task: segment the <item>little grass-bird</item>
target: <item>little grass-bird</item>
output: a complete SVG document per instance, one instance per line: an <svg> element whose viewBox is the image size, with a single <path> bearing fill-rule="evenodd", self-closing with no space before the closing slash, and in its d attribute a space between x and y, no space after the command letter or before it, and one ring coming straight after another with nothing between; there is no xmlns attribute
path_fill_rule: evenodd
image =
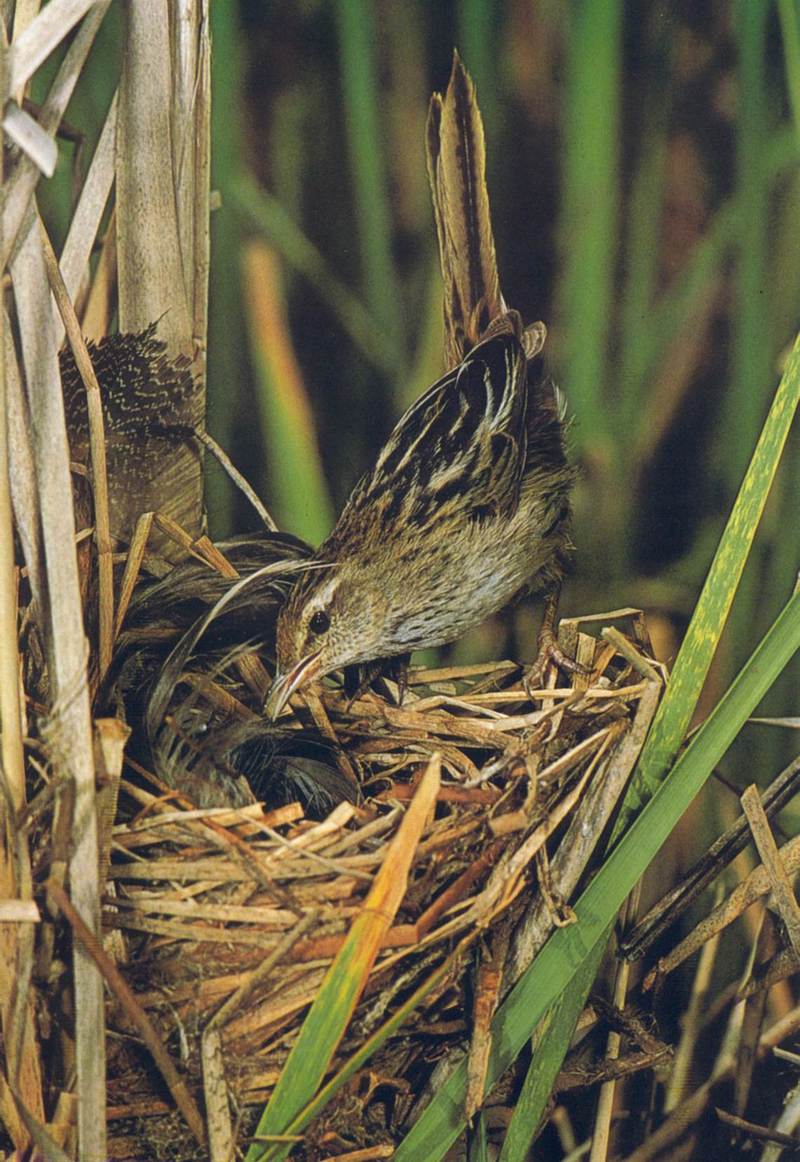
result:
<svg viewBox="0 0 800 1162"><path fill-rule="evenodd" d="M313 556L312 566L295 585L278 619L275 678L265 709L274 718L296 690L334 671L448 643L498 610L523 589L546 594L539 653L575 669L557 648L553 630L558 594L569 549L570 490L575 476L565 454L561 396L540 370L538 356L547 333L540 322L524 330L519 314L508 308L500 292L486 186L484 133L472 83L456 53L447 92L432 98L427 133L428 162L445 290L445 350L450 369L400 419L371 468L355 487L332 532Z"/></svg>

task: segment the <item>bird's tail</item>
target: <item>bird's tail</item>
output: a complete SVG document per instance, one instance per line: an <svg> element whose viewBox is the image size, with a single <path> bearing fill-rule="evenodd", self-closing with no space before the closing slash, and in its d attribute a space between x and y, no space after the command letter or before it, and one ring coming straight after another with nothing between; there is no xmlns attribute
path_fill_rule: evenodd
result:
<svg viewBox="0 0 800 1162"><path fill-rule="evenodd" d="M485 171L486 152L483 125L473 82L455 51L452 69L446 93L432 96L427 123L427 157L444 285L445 351L448 368L458 363L500 318L509 314L500 290Z"/></svg>

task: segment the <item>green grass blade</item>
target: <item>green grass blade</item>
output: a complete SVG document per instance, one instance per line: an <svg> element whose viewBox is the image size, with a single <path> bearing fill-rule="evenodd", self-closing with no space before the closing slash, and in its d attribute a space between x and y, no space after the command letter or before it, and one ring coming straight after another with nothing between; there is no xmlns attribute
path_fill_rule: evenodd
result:
<svg viewBox="0 0 800 1162"><path fill-rule="evenodd" d="M800 396L800 341L798 337L729 521L720 543L674 668L667 692L659 708L638 764L636 774L615 831L615 839L637 806L658 787L687 730L731 607L782 452ZM579 1015L584 993L581 972L570 983L561 999L565 1010ZM613 912L587 960L598 963L608 937L613 919ZM546 1101L547 1095L531 1081L531 1091ZM549 1041L548 1050L557 1055L559 1046ZM675 769L667 782L675 786ZM565 1052L569 1038L562 1043Z"/></svg>
<svg viewBox="0 0 800 1162"><path fill-rule="evenodd" d="M262 421L264 453L268 469L270 504L277 524L316 545L325 537L333 525L333 510L320 457L313 413L290 337L285 303L283 299L278 259L262 242L253 239L243 253L246 312L252 362L256 377L257 399Z"/></svg>
<svg viewBox="0 0 800 1162"><path fill-rule="evenodd" d="M768 689L800 646L800 592L795 592L743 670L676 763L671 772L630 827L575 906L578 922L555 932L532 965L501 1006L492 1025L493 1047L486 1085L493 1085L519 1054L536 1024L567 989L577 994L576 978L589 958L597 957L620 907ZM464 1127L463 1109L466 1092L466 1065L461 1062L395 1152L394 1162L438 1162L456 1140Z"/></svg>
<svg viewBox="0 0 800 1162"><path fill-rule="evenodd" d="M392 345L387 342L376 318L331 270L323 255L304 233L278 199L259 187L251 175L242 174L237 180L230 194L232 204L250 227L255 229L269 241L293 269L306 278L327 304L345 331L366 358L386 375L393 374L396 369Z"/></svg>
<svg viewBox="0 0 800 1162"><path fill-rule="evenodd" d="M766 74L766 33L769 5L738 0L734 6L734 22L738 51L737 117L737 190L740 196L740 224L737 232L736 289L730 381L719 423L717 453L721 472L732 489L740 479L765 410L767 391L773 375L773 353L769 348L770 296L768 233L771 224L770 191L764 168L765 144L769 138L770 124Z"/></svg>
<svg viewBox="0 0 800 1162"><path fill-rule="evenodd" d="M796 0L778 0L778 7L784 54L784 62L788 95L797 139L800 145L800 26L798 22L798 10Z"/></svg>
<svg viewBox="0 0 800 1162"><path fill-rule="evenodd" d="M476 1124L470 1131L468 1141L467 1162L489 1162L488 1144L485 1115L482 1110L477 1116Z"/></svg>
<svg viewBox="0 0 800 1162"><path fill-rule="evenodd" d="M659 68L654 88L647 96L646 131L628 202L625 277L621 307L621 327L618 383L619 395L618 423L621 431L636 431L639 425L647 423L647 408L642 406L642 387L648 374L650 321L657 290L660 264L660 242L667 156L667 128L671 93L667 82ZM621 442L622 455L629 442L625 440Z"/></svg>
<svg viewBox="0 0 800 1162"><path fill-rule="evenodd" d="M637 768L628 805L629 810L655 789L684 738L727 619L772 484L800 397L800 340L798 336L783 375L704 585L670 678L669 689L657 712Z"/></svg>
<svg viewBox="0 0 800 1162"><path fill-rule="evenodd" d="M374 7L365 0L338 0L335 9L337 18L341 61L341 76L352 166L357 218L357 233L360 246L365 295L391 350L395 378L401 379L405 370L405 356L401 323L403 316L400 293L392 255L392 231L385 160L386 134L380 125L380 114L386 104L377 79L375 56L378 33Z"/></svg>
<svg viewBox="0 0 800 1162"><path fill-rule="evenodd" d="M615 290L614 269L618 243L618 147L621 80L621 4L616 0L601 3L582 2L571 7L572 20L567 40L566 124L564 134L562 190L563 213L559 228L563 272L559 296L559 314L566 329L562 380L569 385L570 402L582 421L575 437L593 445L602 460L617 447L611 433L608 393L608 359Z"/></svg>
<svg viewBox="0 0 800 1162"><path fill-rule="evenodd" d="M241 231L229 204L229 191L243 165L244 148L242 128L245 122L241 90L244 67L236 10L229 4L212 4L210 13L212 40L212 79L211 122L212 150L212 188L221 192L221 204L212 217L211 240L211 293L209 301L207 385L209 430L222 447L230 451L234 446L238 398L231 385L240 383L243 377L241 354L247 347L240 279ZM207 469L206 498L211 529L215 536L230 535L234 521L234 488L224 473L209 464Z"/></svg>
<svg viewBox="0 0 800 1162"><path fill-rule="evenodd" d="M317 995L302 1026L260 1121L257 1132L260 1137L285 1135L288 1127L306 1108L319 1087L350 1020L366 983L383 939L405 895L410 868L425 822L433 808L440 785L440 760L433 756L394 837L360 911L351 925L340 950L327 972ZM255 1143L248 1152L245 1162L277 1162L286 1156L291 1147L281 1143Z"/></svg>
<svg viewBox="0 0 800 1162"><path fill-rule="evenodd" d="M555 1080L565 1057L577 1022L596 976L606 940L600 940L581 965L570 986L544 1015L533 1036L532 1059L503 1142L499 1162L526 1162L538 1127L551 1096Z"/></svg>
<svg viewBox="0 0 800 1162"><path fill-rule="evenodd" d="M286 1134L297 1135L321 1112L332 1098L390 1037L398 1031L435 987L448 977L454 970L466 946L462 943L453 955L445 960L392 1015L386 1022L361 1045L341 1069L336 1073L287 1127Z"/></svg>

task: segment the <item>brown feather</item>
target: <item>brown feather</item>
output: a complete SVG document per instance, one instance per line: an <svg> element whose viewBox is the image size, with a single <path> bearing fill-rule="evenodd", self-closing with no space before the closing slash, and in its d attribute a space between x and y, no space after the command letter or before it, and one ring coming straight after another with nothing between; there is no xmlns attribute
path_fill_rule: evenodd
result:
<svg viewBox="0 0 800 1162"><path fill-rule="evenodd" d="M486 180L486 153L483 126L473 83L455 51L450 79L444 97L436 93L431 100L427 129L427 156L445 292L445 347L447 367L456 365L480 340L493 320L505 313L506 307L500 289Z"/></svg>

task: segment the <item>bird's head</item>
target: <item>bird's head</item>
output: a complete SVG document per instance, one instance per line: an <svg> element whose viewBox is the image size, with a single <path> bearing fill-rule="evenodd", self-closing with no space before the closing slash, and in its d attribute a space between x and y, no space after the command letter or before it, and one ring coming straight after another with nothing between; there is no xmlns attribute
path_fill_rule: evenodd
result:
<svg viewBox="0 0 800 1162"><path fill-rule="evenodd" d="M276 646L276 671L265 709L269 717L276 718L293 693L315 680L343 667L376 657L381 653L381 641L385 634L384 602L379 591L362 575L354 585L346 567L337 564L311 571L296 585L278 619Z"/></svg>

